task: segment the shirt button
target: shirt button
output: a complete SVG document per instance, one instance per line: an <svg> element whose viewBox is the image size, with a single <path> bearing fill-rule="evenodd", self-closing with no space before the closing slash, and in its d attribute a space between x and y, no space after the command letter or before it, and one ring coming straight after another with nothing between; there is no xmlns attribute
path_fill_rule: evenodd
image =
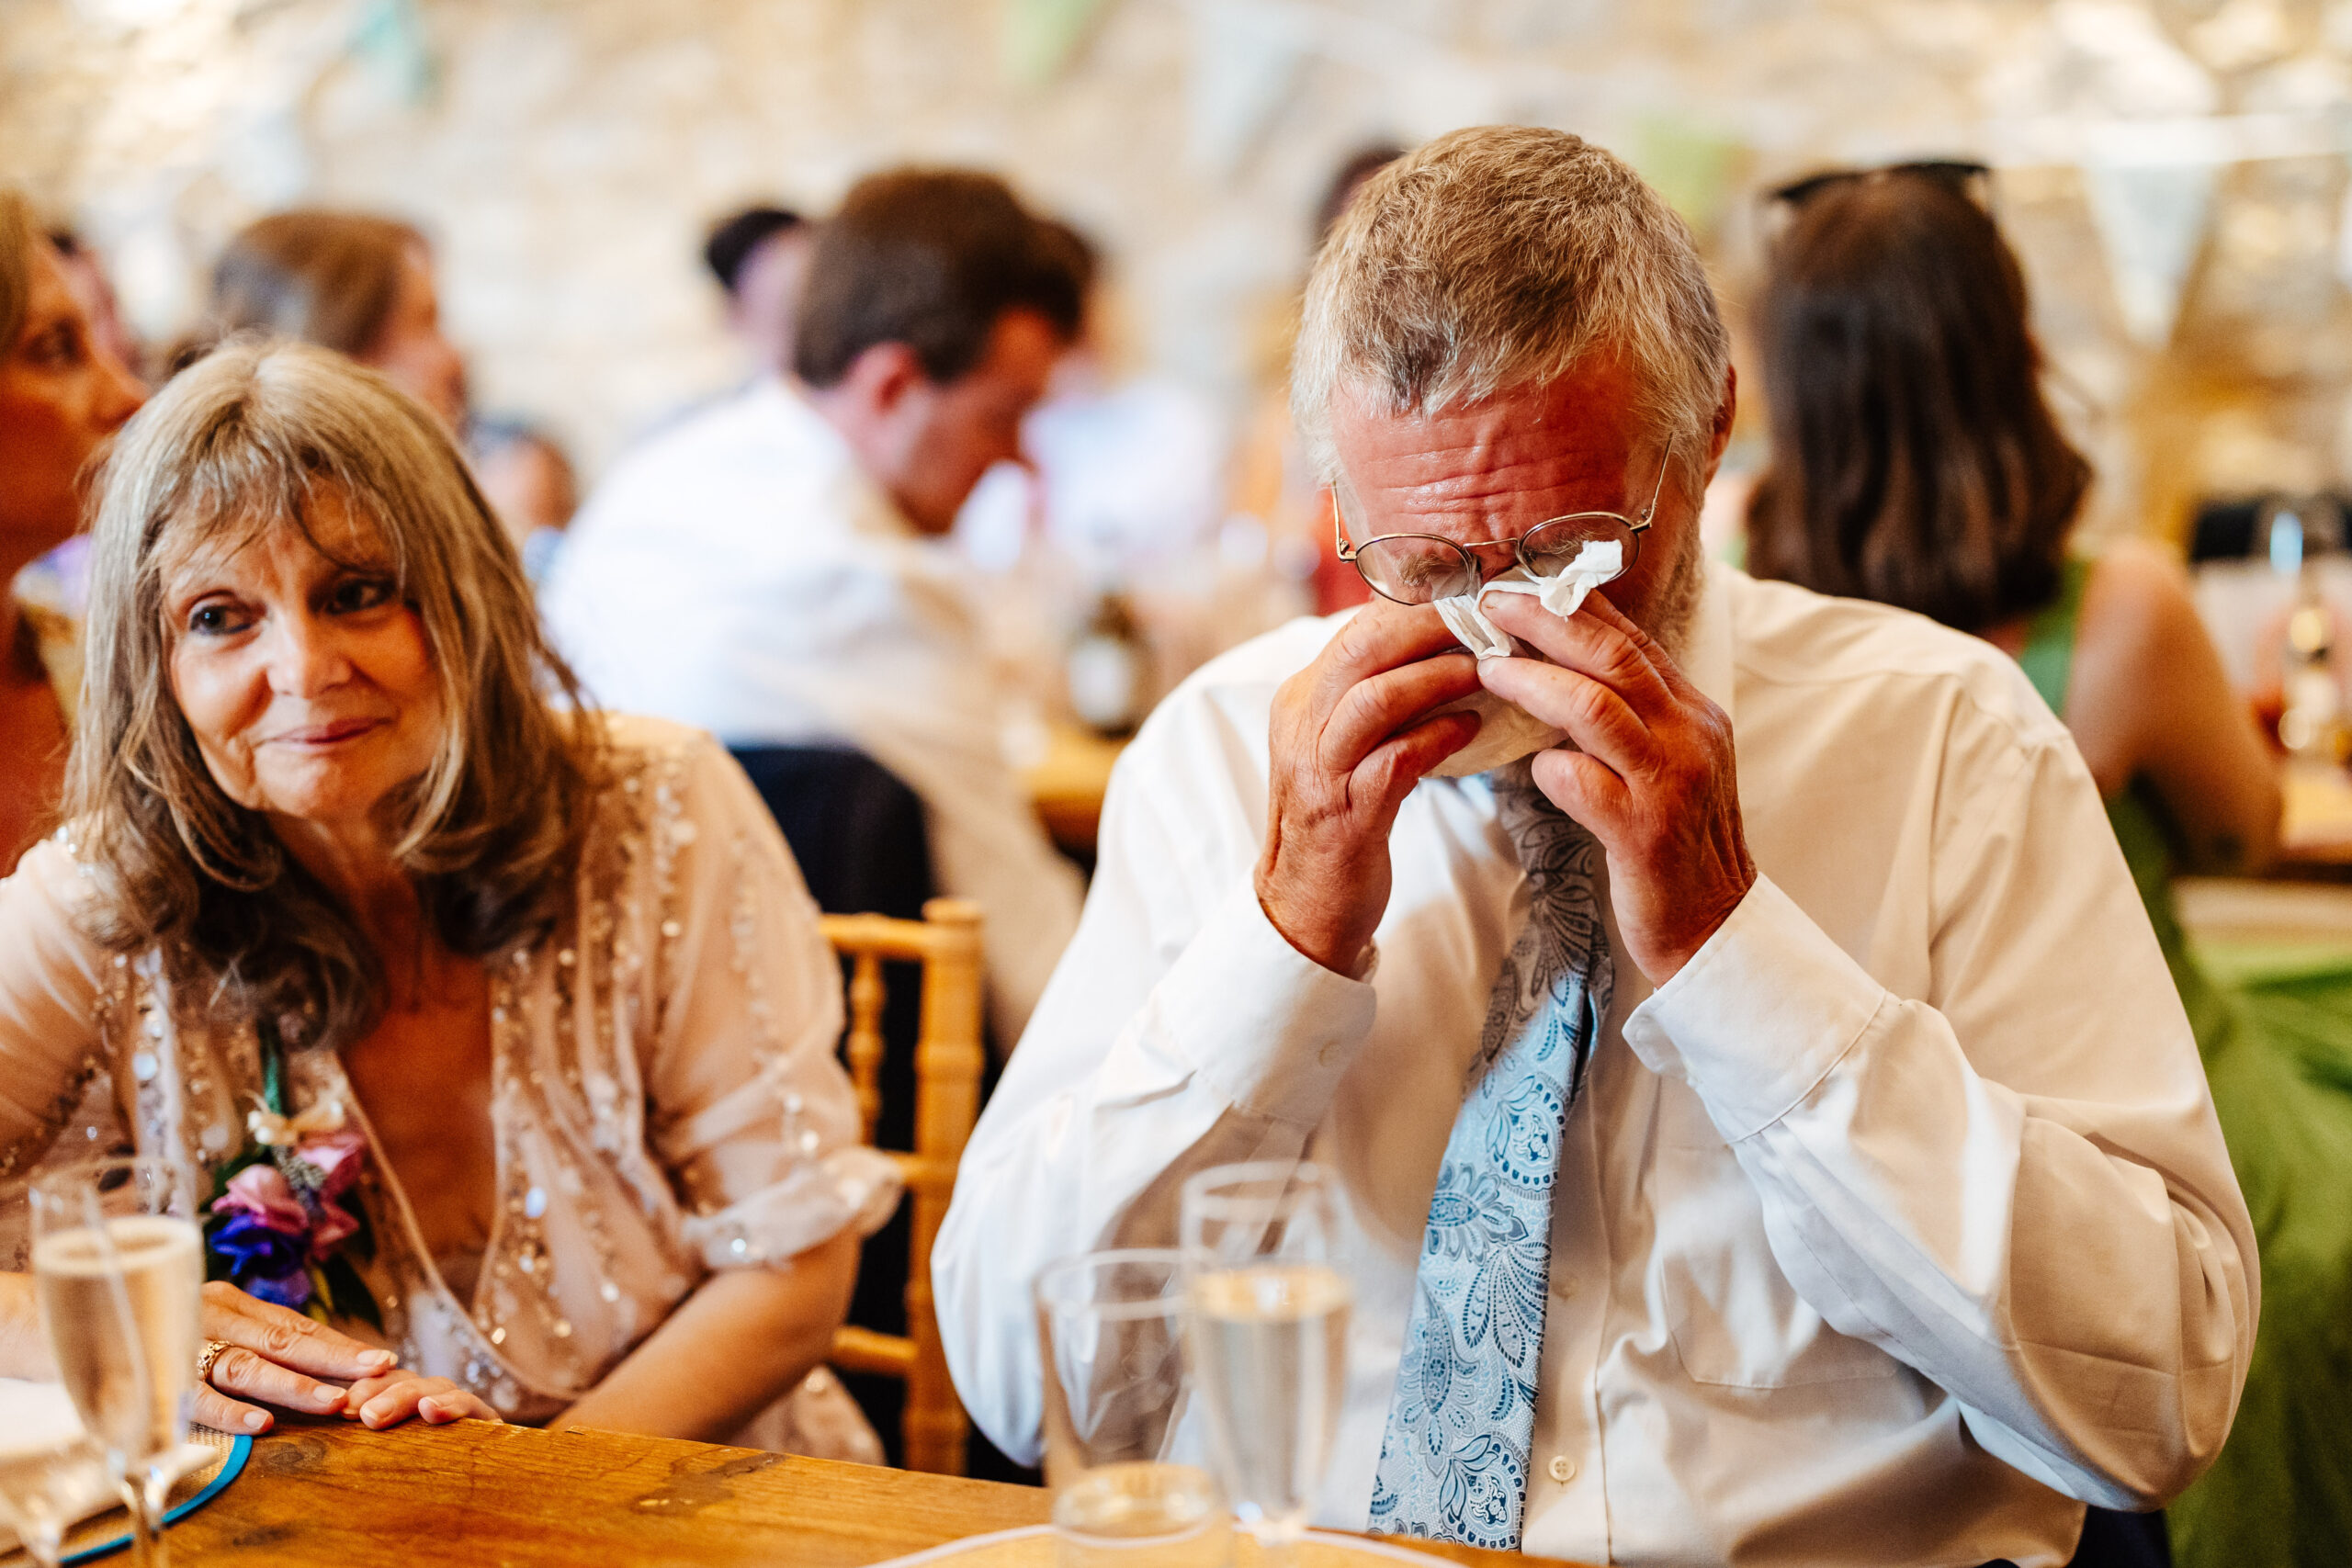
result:
<svg viewBox="0 0 2352 1568"><path fill-rule="evenodd" d="M1572 1481L1577 1474L1577 1467L1572 1460L1565 1455L1555 1455L1549 1462L1548 1470L1551 1477L1555 1483L1565 1484Z"/></svg>

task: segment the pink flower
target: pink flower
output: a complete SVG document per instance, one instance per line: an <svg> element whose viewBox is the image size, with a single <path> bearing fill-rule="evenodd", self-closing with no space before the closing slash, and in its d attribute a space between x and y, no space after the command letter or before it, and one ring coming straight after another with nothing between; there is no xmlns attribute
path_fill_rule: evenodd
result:
<svg viewBox="0 0 2352 1568"><path fill-rule="evenodd" d="M268 1229L288 1236L300 1237L310 1233L312 1222L310 1211L298 1198L281 1172L272 1164L265 1162L244 1168L230 1179L225 1193L211 1205L216 1213L243 1213Z"/></svg>
<svg viewBox="0 0 2352 1568"><path fill-rule="evenodd" d="M312 1261L322 1261L334 1249L358 1229L357 1220L340 1203L328 1202L318 1211L310 1239L310 1256Z"/></svg>
<svg viewBox="0 0 2352 1568"><path fill-rule="evenodd" d="M322 1207L331 1212L340 1209L337 1201L351 1189L360 1171L366 1148L364 1135L356 1128L343 1127L333 1132L302 1138L294 1151L297 1157L319 1169L321 1176L317 1195Z"/></svg>

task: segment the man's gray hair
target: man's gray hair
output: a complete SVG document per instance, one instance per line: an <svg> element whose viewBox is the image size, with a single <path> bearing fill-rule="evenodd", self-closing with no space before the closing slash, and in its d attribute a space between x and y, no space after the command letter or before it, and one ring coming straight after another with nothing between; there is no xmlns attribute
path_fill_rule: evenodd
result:
<svg viewBox="0 0 2352 1568"><path fill-rule="evenodd" d="M1551 383L1596 355L1620 355L1634 373L1644 422L1688 464L1702 461L1729 364L1729 340L1690 232L1679 217L1622 160L1572 134L1532 127L1482 127L1449 132L1367 181L1322 247L1308 285L1293 370L1292 410L1312 461L1326 481L1339 478L1329 431L1331 401L1344 390L1377 415L1424 414L1477 400L1510 387Z"/></svg>

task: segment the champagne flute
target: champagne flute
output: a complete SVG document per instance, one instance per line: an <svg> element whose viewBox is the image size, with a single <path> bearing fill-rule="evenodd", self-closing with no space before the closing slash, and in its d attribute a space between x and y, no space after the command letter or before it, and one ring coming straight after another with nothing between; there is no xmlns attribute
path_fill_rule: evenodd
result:
<svg viewBox="0 0 2352 1568"><path fill-rule="evenodd" d="M90 1436L100 1447L131 1518L134 1561L146 1568L161 1568L168 1561L158 1531L179 1450L186 1438L200 1331L203 1246L198 1222L198 1174L184 1162L149 1157L94 1161L50 1172L32 1183L33 1268L41 1316L61 1378Z"/></svg>
<svg viewBox="0 0 2352 1568"><path fill-rule="evenodd" d="M1188 1330L1194 1388L1205 1414L1211 1456L1235 1512L1272 1563L1293 1561L1322 1484L1344 1397L1351 1286L1336 1266L1337 1194L1333 1176L1312 1163L1273 1161L1215 1167L1187 1179L1181 1192L1180 1232L1188 1279Z"/></svg>

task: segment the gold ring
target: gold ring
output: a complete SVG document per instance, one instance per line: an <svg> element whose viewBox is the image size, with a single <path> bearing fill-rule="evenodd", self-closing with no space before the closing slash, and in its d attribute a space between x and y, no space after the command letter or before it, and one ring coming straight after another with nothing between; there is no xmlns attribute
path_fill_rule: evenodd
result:
<svg viewBox="0 0 2352 1568"><path fill-rule="evenodd" d="M222 1354L232 1347L228 1342L213 1339L206 1342L196 1363L196 1382L199 1384L208 1383L212 1368Z"/></svg>

